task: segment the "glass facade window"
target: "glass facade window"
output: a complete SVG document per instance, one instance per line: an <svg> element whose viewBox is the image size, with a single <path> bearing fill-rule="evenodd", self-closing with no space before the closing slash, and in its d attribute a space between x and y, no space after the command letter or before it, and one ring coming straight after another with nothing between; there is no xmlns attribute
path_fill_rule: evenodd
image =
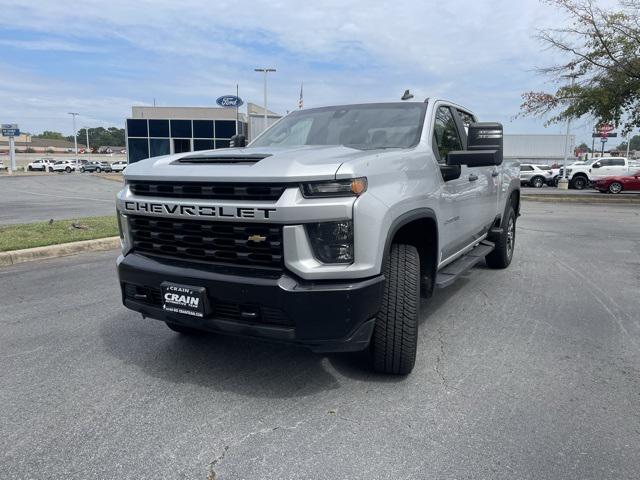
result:
<svg viewBox="0 0 640 480"><path fill-rule="evenodd" d="M230 144L230 139L235 133L235 120L217 120L157 119L127 119L128 158L131 163L147 158L170 154L221 148L228 148ZM238 133L246 135L248 130L247 122L238 122Z"/></svg>
<svg viewBox="0 0 640 480"><path fill-rule="evenodd" d="M129 119L127 121L127 133L129 137L147 137L148 135L147 124L147 120Z"/></svg>
<svg viewBox="0 0 640 480"><path fill-rule="evenodd" d="M170 155L170 139L160 139L152 138L149 140L150 148L150 157L153 157L165 155Z"/></svg>
<svg viewBox="0 0 640 480"><path fill-rule="evenodd" d="M171 130L171 137L176 138L192 138L191 120L170 120Z"/></svg>
<svg viewBox="0 0 640 480"><path fill-rule="evenodd" d="M231 138L235 133L235 121L231 120L215 120L215 138Z"/></svg>
<svg viewBox="0 0 640 480"><path fill-rule="evenodd" d="M143 159L149 158L148 139L146 138L129 138L128 143L128 154L130 163L136 162Z"/></svg>
<svg viewBox="0 0 640 480"><path fill-rule="evenodd" d="M214 138L214 120L193 120L193 137L196 138L210 139Z"/></svg>
<svg viewBox="0 0 640 480"><path fill-rule="evenodd" d="M149 120L149 137L156 137L169 138L170 134L169 133L169 120ZM134 134L129 136L135 136Z"/></svg>
<svg viewBox="0 0 640 480"><path fill-rule="evenodd" d="M215 140L201 139L194 139L194 151L206 150L213 149L215 148L214 141Z"/></svg>

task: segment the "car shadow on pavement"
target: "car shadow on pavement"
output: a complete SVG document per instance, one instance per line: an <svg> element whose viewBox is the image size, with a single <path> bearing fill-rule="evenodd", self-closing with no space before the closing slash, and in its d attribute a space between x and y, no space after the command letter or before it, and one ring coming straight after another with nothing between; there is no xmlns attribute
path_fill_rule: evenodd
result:
<svg viewBox="0 0 640 480"><path fill-rule="evenodd" d="M188 383L223 392L227 391L250 397L286 398L307 396L322 391L339 388L338 380L322 365L325 357L296 346L215 334L206 334L191 336L181 335L171 331L161 322L149 319L141 319L139 315L131 312L121 312L107 318L101 325L100 334L108 354L115 356L126 364L134 365L149 375L163 381L178 384Z"/></svg>

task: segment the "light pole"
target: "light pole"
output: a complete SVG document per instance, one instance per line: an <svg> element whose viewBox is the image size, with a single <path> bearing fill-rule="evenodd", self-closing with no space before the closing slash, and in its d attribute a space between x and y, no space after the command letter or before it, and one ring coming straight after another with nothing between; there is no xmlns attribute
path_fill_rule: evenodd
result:
<svg viewBox="0 0 640 480"><path fill-rule="evenodd" d="M568 180L567 165L569 142L569 134L571 121L571 117L568 117L567 119L565 139L564 153L563 172L563 176L559 179L557 187L563 190L568 190L568 186L569 182ZM570 88L574 87L576 76L578 75L572 74L567 76L571 78Z"/></svg>
<svg viewBox="0 0 640 480"><path fill-rule="evenodd" d="M92 159L90 146L89 141L89 128L87 127L85 127L86 137L86 146L87 150L86 150L89 154L89 160L91 160Z"/></svg>
<svg viewBox="0 0 640 480"><path fill-rule="evenodd" d="M255 68L254 71L259 72L264 72L264 129L263 131L267 129L268 124L267 113L268 112L267 107L267 74L271 72L276 72L276 69L272 68Z"/></svg>
<svg viewBox="0 0 640 480"><path fill-rule="evenodd" d="M72 116L73 120L74 143L75 154L76 158L76 171L78 171L79 162L78 161L78 155L77 138L76 121L76 117L80 114L76 112L68 112L68 114Z"/></svg>

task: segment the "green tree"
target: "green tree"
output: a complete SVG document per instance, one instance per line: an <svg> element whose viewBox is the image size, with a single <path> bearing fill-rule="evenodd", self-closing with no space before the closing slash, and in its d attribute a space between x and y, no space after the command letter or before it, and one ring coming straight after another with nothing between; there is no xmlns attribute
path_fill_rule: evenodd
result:
<svg viewBox="0 0 640 480"><path fill-rule="evenodd" d="M566 59L561 63L538 69L539 73L549 76L555 81L565 84L552 92L525 92L519 115L543 116L548 118L547 124L580 117L588 114L597 119L598 123L612 123L623 128L625 134L640 125L640 0L620 0L618 10L608 10L597 6L594 0L542 0L570 17L570 24L561 28L541 30L537 37L549 48L562 53ZM565 76L575 76L575 85L570 86Z"/></svg>
<svg viewBox="0 0 640 480"><path fill-rule="evenodd" d="M577 147L577 149L582 151L591 153L591 148L584 142Z"/></svg>
<svg viewBox="0 0 640 480"><path fill-rule="evenodd" d="M124 147L125 143L125 133L124 129L115 127L110 127L106 129L103 127L97 127L95 128L89 128L89 143L91 148L98 148L104 146L120 146ZM86 129L83 128L77 131L77 141L83 144L86 144ZM73 141L73 136L70 136L68 140Z"/></svg>
<svg viewBox="0 0 640 480"><path fill-rule="evenodd" d="M634 135L631 139L629 143L630 143L630 150L640 150L640 135ZM625 141L618 145L617 149L622 151L623 150L627 151L626 150L627 146L627 142Z"/></svg>
<svg viewBox="0 0 640 480"><path fill-rule="evenodd" d="M63 140L66 138L62 133L54 131L45 131L40 134L34 136L37 138L50 139Z"/></svg>

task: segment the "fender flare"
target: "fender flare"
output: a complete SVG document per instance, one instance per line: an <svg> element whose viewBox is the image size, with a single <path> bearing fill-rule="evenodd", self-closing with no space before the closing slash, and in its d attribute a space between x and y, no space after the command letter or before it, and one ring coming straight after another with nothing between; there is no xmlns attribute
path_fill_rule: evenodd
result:
<svg viewBox="0 0 640 480"><path fill-rule="evenodd" d="M422 207L405 212L393 220L387 234L384 247L381 268L382 273L385 263L390 253L391 246L393 239L401 228L416 220L428 219L434 221L436 232L434 250L436 255L429 270L429 274L434 278L436 273L439 260L439 247L438 224L437 217L435 211L430 208ZM428 266L425 263L421 268L422 269ZM432 286L430 290L434 288Z"/></svg>

